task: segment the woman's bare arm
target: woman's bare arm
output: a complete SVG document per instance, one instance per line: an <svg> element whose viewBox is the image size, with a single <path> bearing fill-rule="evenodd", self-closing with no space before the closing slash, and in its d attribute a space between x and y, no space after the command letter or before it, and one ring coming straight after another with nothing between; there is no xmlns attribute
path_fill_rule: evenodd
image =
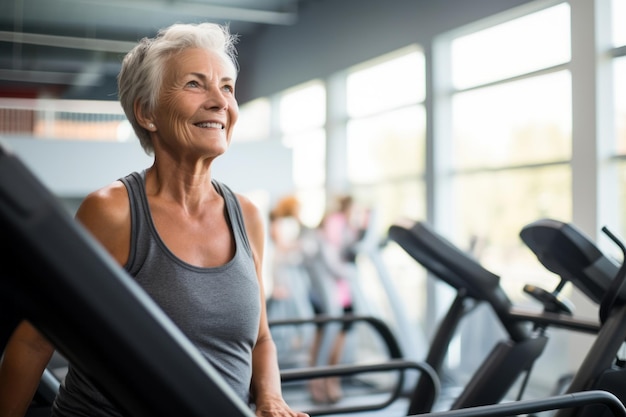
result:
<svg viewBox="0 0 626 417"><path fill-rule="evenodd" d="M8 342L0 363L0 417L21 417L25 415L36 391L43 373L54 351L54 347L36 328L26 321L22 321L17 327Z"/></svg>

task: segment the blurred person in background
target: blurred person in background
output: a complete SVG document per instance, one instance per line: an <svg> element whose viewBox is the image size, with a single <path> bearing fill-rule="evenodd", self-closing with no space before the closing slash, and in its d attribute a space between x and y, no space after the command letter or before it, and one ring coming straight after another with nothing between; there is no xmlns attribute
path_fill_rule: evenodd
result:
<svg viewBox="0 0 626 417"><path fill-rule="evenodd" d="M271 283L271 294L267 301L267 314L270 321L290 319L298 319L309 318L313 316L313 312L309 299L310 283L309 276L304 264L307 253L307 237L311 230L304 225L300 219L301 203L295 195L287 195L278 200L269 214L269 227L271 263L270 271ZM272 334L279 351L279 365L283 368L299 367L308 364L308 347L313 334L308 326L292 326L282 325L271 327Z"/></svg>
<svg viewBox="0 0 626 417"><path fill-rule="evenodd" d="M280 199L269 213L269 234L271 242L273 246L272 269L272 288L271 295L269 299L270 304L275 301L277 302L290 298L291 294L291 280L294 268L302 264L302 254L300 240L300 236L303 229L303 225L300 219L300 203L296 196L289 195Z"/></svg>
<svg viewBox="0 0 626 417"><path fill-rule="evenodd" d="M353 302L352 283L356 274L356 246L363 235L366 226L357 222L354 200L351 196L345 195L337 198L335 205L324 216L318 227L319 247L319 260L324 267L320 275L325 274L325 278L329 281L332 289L331 300L324 303L320 302L323 296L314 292L312 296L312 302L317 315L333 315L330 310L339 311L344 315L352 315L354 310ZM340 377L311 380L309 386L312 398L316 403L336 403L342 398L342 391ZM337 365L341 359L347 334L351 327L351 323L343 323L332 343L328 357L328 365ZM317 365L324 334L323 327L319 325L311 351L311 365ZM316 279L325 279L319 275ZM336 305L328 305L329 302Z"/></svg>

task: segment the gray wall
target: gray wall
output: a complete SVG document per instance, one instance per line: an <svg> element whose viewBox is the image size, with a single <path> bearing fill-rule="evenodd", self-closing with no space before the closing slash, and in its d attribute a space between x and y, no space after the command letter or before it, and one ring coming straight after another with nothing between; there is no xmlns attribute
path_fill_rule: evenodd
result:
<svg viewBox="0 0 626 417"><path fill-rule="evenodd" d="M428 50L432 38L439 34L531 1L526 0L320 0L308 3L300 9L298 23L292 26L277 26L267 27L258 35L253 38L242 37L238 46L241 71L238 82L237 93L240 103L259 97L271 94L312 79L325 77L356 64L414 43L420 44Z"/></svg>

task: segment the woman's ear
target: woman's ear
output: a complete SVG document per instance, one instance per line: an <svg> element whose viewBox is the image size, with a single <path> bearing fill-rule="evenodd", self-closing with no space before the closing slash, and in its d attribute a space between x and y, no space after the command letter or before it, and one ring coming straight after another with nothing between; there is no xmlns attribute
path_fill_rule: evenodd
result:
<svg viewBox="0 0 626 417"><path fill-rule="evenodd" d="M139 100L136 100L134 104L134 110L135 116L138 122L142 127L151 132L156 131L156 127L151 117L145 114L144 110L144 106L142 106Z"/></svg>

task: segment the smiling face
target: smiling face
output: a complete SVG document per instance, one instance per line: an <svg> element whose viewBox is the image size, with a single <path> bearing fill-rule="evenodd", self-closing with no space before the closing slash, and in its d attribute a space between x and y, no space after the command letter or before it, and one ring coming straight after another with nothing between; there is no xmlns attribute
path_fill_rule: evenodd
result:
<svg viewBox="0 0 626 417"><path fill-rule="evenodd" d="M168 149L183 153L190 152L207 156L216 156L225 152L230 141L233 129L238 117L238 107L234 94L236 72L232 65L219 55L201 48L191 48L171 57L166 68L157 106L153 116L156 133L155 150L159 148Z"/></svg>

